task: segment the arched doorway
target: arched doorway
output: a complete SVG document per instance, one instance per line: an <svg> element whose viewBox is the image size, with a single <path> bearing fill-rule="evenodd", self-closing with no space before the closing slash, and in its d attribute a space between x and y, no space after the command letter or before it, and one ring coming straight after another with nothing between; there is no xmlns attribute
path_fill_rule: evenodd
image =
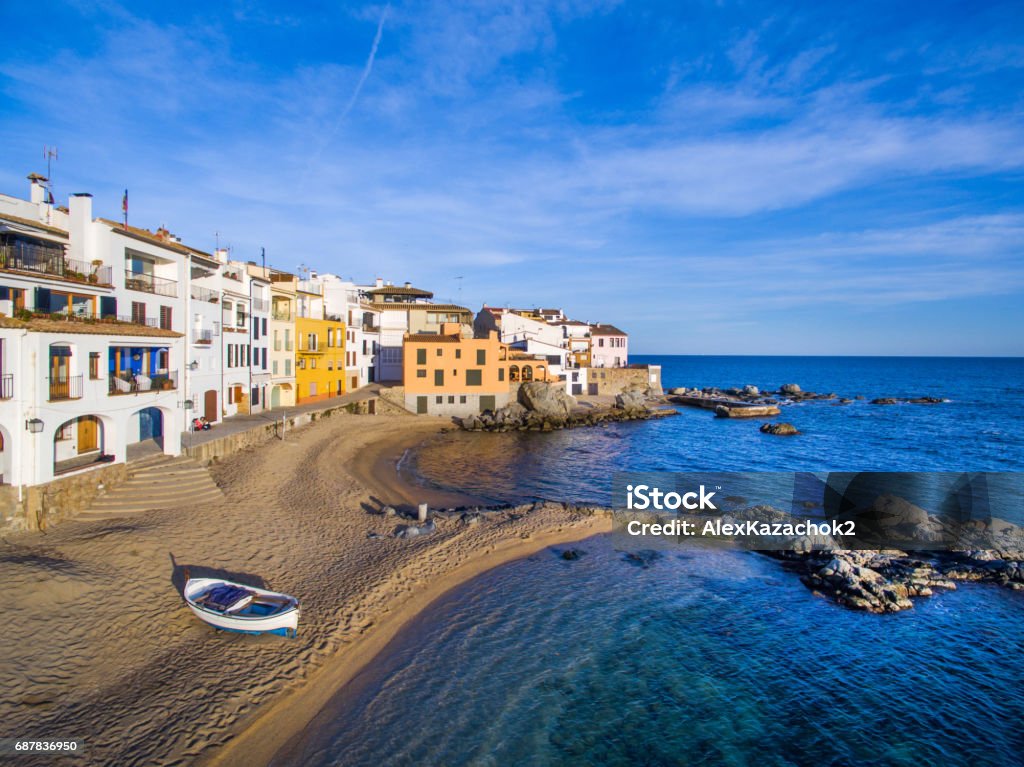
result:
<svg viewBox="0 0 1024 767"><path fill-rule="evenodd" d="M65 422L54 432L53 467L55 474L71 471L96 463L103 462L105 454L105 438L103 422L96 416L86 415Z"/></svg>
<svg viewBox="0 0 1024 767"><path fill-rule="evenodd" d="M152 441L162 448L163 444L163 415L160 409L153 407L149 407L138 411L138 418L139 424L138 441L142 442Z"/></svg>
<svg viewBox="0 0 1024 767"><path fill-rule="evenodd" d="M528 382L533 380L533 372L532 367L528 365L524 365L522 369L522 382Z"/></svg>
<svg viewBox="0 0 1024 767"><path fill-rule="evenodd" d="M511 365L509 369L509 377L511 382L515 382L519 381L519 367L516 365Z"/></svg>

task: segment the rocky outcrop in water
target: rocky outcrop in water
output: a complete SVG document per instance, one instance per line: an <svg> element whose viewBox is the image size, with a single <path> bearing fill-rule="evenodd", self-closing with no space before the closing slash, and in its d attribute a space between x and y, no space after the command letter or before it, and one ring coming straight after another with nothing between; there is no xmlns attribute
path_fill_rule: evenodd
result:
<svg viewBox="0 0 1024 767"><path fill-rule="evenodd" d="M742 418L763 417L777 415L781 412L777 406L771 405L746 405L746 404L731 406L722 404L715 407L715 416L721 418Z"/></svg>
<svg viewBox="0 0 1024 767"><path fill-rule="evenodd" d="M872 399L869 404L876 405L918 404L939 404L948 402L948 399L931 396L922 396L924 397L906 398L885 397Z"/></svg>
<svg viewBox="0 0 1024 767"><path fill-rule="evenodd" d="M798 435L800 433L793 424L784 422L778 423L765 423L760 428L760 432L773 435L785 436Z"/></svg>

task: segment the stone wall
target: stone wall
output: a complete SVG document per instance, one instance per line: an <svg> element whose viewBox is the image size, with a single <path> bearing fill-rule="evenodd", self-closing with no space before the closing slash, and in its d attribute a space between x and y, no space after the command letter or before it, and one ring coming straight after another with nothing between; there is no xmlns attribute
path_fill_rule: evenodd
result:
<svg viewBox="0 0 1024 767"><path fill-rule="evenodd" d="M56 479L46 484L22 488L22 497L19 503L17 488L7 487L0 498L0 527L7 529L29 530L38 531L69 518L88 508L94 499L101 491L110 489L125 481L128 475L128 466L122 462Z"/></svg>
<svg viewBox="0 0 1024 767"><path fill-rule="evenodd" d="M614 395L630 389L641 389L654 388L654 394L662 394L661 379L661 367L657 365L651 366L644 366L617 368L588 368L587 373L587 381L589 385L597 385L597 395ZM654 381L650 381L653 375Z"/></svg>

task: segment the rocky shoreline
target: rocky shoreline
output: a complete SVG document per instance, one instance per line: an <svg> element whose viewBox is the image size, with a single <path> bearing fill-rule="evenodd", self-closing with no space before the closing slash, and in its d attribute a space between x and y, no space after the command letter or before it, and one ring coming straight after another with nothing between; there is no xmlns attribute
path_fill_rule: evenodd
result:
<svg viewBox="0 0 1024 767"><path fill-rule="evenodd" d="M614 403L611 407L584 408L561 388L538 382L525 383L520 387L517 400L495 410L453 419L463 430L479 432L536 431L547 432L569 428L604 425L613 422L643 420L679 415L675 409L651 407L652 397L648 390L635 389L616 395Z"/></svg>

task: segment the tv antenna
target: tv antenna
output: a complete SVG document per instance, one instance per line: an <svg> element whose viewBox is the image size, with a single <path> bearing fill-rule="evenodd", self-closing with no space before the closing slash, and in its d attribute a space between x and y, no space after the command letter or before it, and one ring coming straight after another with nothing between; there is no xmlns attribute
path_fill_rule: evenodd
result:
<svg viewBox="0 0 1024 767"><path fill-rule="evenodd" d="M462 296L462 282L464 278L463 276L458 276L455 278L457 281L457 292L458 296L457 303L461 304Z"/></svg>
<svg viewBox="0 0 1024 767"><path fill-rule="evenodd" d="M44 145L43 152L43 157L47 163L47 171L46 178L48 197L47 202L52 205L54 203L52 173L52 164L53 160L59 159L58 150L56 146L51 147Z"/></svg>

